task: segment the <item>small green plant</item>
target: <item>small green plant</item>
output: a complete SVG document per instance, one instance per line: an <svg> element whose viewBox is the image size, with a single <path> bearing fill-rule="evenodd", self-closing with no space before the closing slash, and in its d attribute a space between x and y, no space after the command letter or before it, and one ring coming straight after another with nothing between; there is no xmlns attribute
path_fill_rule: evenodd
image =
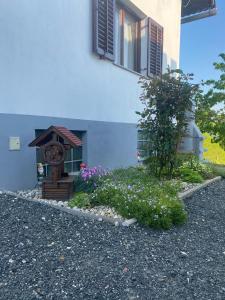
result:
<svg viewBox="0 0 225 300"><path fill-rule="evenodd" d="M191 173L191 171L187 171L187 169L190 170L197 172L203 179L210 179L214 177L215 177L215 175L212 167L207 163L203 161L200 161L197 157L193 155L188 154L186 155L181 155L179 158L179 162L178 167L175 173L176 176L176 174L179 176L183 176L187 173ZM184 168L184 172L183 170Z"/></svg>
<svg viewBox="0 0 225 300"><path fill-rule="evenodd" d="M70 208L76 207L81 208L90 207L91 205L89 198L89 195L86 193L81 193L83 192L76 194L73 199L70 200L68 204Z"/></svg>
<svg viewBox="0 0 225 300"><path fill-rule="evenodd" d="M114 183L110 178L105 181L103 185L99 187L90 195L91 203L94 205L106 205L112 207L122 216L126 218L136 218L139 223L155 228L169 229L174 225L178 225L182 224L186 221L187 215L182 201L177 198L177 193L180 187L177 182L169 183L171 182L159 182L148 179L148 183L137 179L135 183L131 180L130 184L125 180L121 179Z"/></svg>
<svg viewBox="0 0 225 300"><path fill-rule="evenodd" d="M179 169L179 174L182 180L186 182L195 183L200 183L204 181L203 177L196 171L194 171L194 170L187 167L182 167L180 168Z"/></svg>
<svg viewBox="0 0 225 300"><path fill-rule="evenodd" d="M212 169L216 177L217 176L222 176L220 177L225 178L225 166L223 165L209 164L209 165Z"/></svg>
<svg viewBox="0 0 225 300"><path fill-rule="evenodd" d="M110 176L107 177L109 178L115 182L119 181L123 181L125 183L130 184L140 181L144 184L145 182L149 182L149 180L153 180L153 178L149 176L148 170L143 166L140 166L136 167L130 167L126 169L122 168L113 170Z"/></svg>

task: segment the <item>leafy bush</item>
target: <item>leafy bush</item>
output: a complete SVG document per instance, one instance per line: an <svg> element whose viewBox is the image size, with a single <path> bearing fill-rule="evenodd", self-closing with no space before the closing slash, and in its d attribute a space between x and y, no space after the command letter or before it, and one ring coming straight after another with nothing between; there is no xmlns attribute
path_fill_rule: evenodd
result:
<svg viewBox="0 0 225 300"><path fill-rule="evenodd" d="M182 201L177 198L177 193L180 186L176 183L171 183L167 182L159 183L149 181L143 185L140 180L130 185L123 181L114 182L110 179L107 179L102 186L98 187L90 197L92 205L105 205L114 207L119 214L126 218L136 218L141 224L150 226L156 228L161 228L168 229L173 225L177 225L182 224L186 221L187 215Z"/></svg>
<svg viewBox="0 0 225 300"><path fill-rule="evenodd" d="M79 176L76 178L75 179L75 192L81 192L92 193L98 186L103 178L104 177L110 174L109 173L109 172L103 169L102 167L98 166L99 167L87 168L83 168L80 172Z"/></svg>
<svg viewBox="0 0 225 300"><path fill-rule="evenodd" d="M201 182L199 175L204 179L210 179L214 177L215 177L215 175L213 169L208 163L200 161L197 157L191 154L183 154L179 156L177 171L176 169L175 174L175 176L180 176L184 181L185 179L183 178L187 177L187 182L196 182ZM192 177L193 177L193 181L192 181Z"/></svg>
<svg viewBox="0 0 225 300"><path fill-rule="evenodd" d="M190 83L194 76L191 74L185 74L180 70L171 70L169 69L161 76L150 78L142 77L140 80L141 87L143 91L140 99L143 105L143 110L136 113L140 116L139 123L139 127L146 139L146 144L142 150L148 153L149 158L145 161L148 165L154 175L159 178L166 176L171 178L176 167L178 152L177 150L181 142L187 131L190 118L193 114L193 105L196 97L199 93L199 88L197 84Z"/></svg>
<svg viewBox="0 0 225 300"><path fill-rule="evenodd" d="M136 181L140 181L144 184L145 182L149 182L149 180L153 180L153 178L149 176L149 174L147 170L144 166L139 166L137 167L130 167L125 169L123 168L113 170L109 176L107 177L109 178L113 181L115 182L119 181L123 181L124 183L131 184L138 182Z"/></svg>
<svg viewBox="0 0 225 300"><path fill-rule="evenodd" d="M196 171L194 171L194 170L187 167L182 167L180 168L179 169L179 174L182 180L186 182L195 183L199 183L203 182L203 177Z"/></svg>
<svg viewBox="0 0 225 300"><path fill-rule="evenodd" d="M220 177L225 178L225 167L224 165L220 165L210 164L208 165L212 168L214 175L218 176L222 176Z"/></svg>
<svg viewBox="0 0 225 300"><path fill-rule="evenodd" d="M210 166L205 163L200 163L199 167L199 171L198 171L203 178L206 179L213 179L211 178L215 177L214 171L213 170Z"/></svg>
<svg viewBox="0 0 225 300"><path fill-rule="evenodd" d="M183 167L187 167L193 170L194 171L198 172L204 179L209 179L214 177L213 171L211 167L207 164L199 161L198 159L194 157L193 159L188 161L184 163L183 162Z"/></svg>
<svg viewBox="0 0 225 300"><path fill-rule="evenodd" d="M70 208L76 207L80 208L85 207L90 207L91 205L89 198L89 195L86 193L80 193L76 194L72 200L70 200L68 204Z"/></svg>

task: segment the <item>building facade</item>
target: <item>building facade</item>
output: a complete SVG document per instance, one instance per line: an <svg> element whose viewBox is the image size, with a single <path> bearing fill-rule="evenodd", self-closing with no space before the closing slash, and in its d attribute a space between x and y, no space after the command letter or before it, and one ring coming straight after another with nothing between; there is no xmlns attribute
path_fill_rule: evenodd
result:
<svg viewBox="0 0 225 300"><path fill-rule="evenodd" d="M78 172L80 163L84 162L91 166L100 165L106 168L126 167L137 163L137 149L138 141L136 112L142 108L139 99L141 90L138 81L141 75L153 76L165 71L168 65L173 69L179 67L180 32L181 20L189 16L195 16L214 7L208 7L208 1L194 1L200 4L204 3L204 7L194 8L186 13L187 8L181 0L119 0L78 0L1 0L0 5L0 174L0 188L13 190L34 187L37 182L37 172L38 154L27 145L39 134L51 125L64 126L73 131L82 138L82 148L68 153L67 170L73 173Z"/></svg>

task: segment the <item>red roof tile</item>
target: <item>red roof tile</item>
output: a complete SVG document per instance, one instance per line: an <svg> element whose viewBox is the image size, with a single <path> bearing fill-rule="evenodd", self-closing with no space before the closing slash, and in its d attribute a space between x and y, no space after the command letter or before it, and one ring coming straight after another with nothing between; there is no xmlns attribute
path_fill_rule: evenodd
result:
<svg viewBox="0 0 225 300"><path fill-rule="evenodd" d="M54 132L69 144L73 147L80 146L82 145L82 143L80 139L68 129L62 126L52 126L50 127L38 137L29 144L30 147L41 146L46 143L46 139L48 139L49 135Z"/></svg>
<svg viewBox="0 0 225 300"><path fill-rule="evenodd" d="M59 133L60 132L69 142L71 142L77 146L81 146L81 144L82 144L80 139L74 134L71 131L64 127L55 126L55 127Z"/></svg>

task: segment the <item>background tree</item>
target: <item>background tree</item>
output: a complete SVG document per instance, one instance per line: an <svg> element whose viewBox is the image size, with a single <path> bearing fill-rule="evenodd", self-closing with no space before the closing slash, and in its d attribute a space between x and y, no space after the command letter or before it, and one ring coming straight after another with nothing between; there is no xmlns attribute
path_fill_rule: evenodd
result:
<svg viewBox="0 0 225 300"><path fill-rule="evenodd" d="M209 80L203 83L203 87L207 90L205 93L199 93L196 98L196 113L195 111L196 118L196 122L202 132L210 134L213 142L218 143L225 151L225 54L220 54L221 61L214 64L215 69L219 71L220 75L218 80Z"/></svg>
<svg viewBox="0 0 225 300"><path fill-rule="evenodd" d="M168 69L168 71L160 77L155 77L150 79L142 78L140 81L143 92L141 99L144 108L142 112L136 112L140 116L139 127L142 130L146 140L148 141L147 146L148 157L145 161L149 166L152 172L155 176L160 177L163 175L172 176L178 157L178 149L182 139L186 133L190 115L192 113L193 102L198 92L198 85L189 83L192 79L192 74L185 74L180 70L174 70L172 71Z"/></svg>

